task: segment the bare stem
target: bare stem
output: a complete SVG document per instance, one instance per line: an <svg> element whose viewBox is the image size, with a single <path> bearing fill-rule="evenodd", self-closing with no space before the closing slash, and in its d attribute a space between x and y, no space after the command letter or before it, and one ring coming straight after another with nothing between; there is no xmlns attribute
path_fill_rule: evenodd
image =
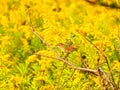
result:
<svg viewBox="0 0 120 90"><path fill-rule="evenodd" d="M100 72L102 72L105 77L106 81L110 84L112 90L115 90L114 86L110 80L109 76L101 69L103 68L100 68Z"/></svg>
<svg viewBox="0 0 120 90"><path fill-rule="evenodd" d="M60 57L56 57L58 58L54 57L41 54L36 54L36 55L45 57L54 59L59 60L63 62L68 65L77 70L88 72L92 73L96 75L98 75L97 72L97 70L90 69L88 68L84 68L78 67L71 63L67 61Z"/></svg>

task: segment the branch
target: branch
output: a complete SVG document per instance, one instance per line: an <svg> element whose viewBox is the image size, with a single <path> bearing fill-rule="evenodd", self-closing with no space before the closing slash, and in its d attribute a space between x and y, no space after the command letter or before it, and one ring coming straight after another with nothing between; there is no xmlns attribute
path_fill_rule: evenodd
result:
<svg viewBox="0 0 120 90"><path fill-rule="evenodd" d="M78 67L71 63L67 61L60 57L56 58L56 57L49 56L41 54L36 54L37 56L41 56L45 57L59 60L72 67L77 70L82 71L93 73L93 74L98 75L97 72L99 71L91 69L87 68L84 68Z"/></svg>
<svg viewBox="0 0 120 90"><path fill-rule="evenodd" d="M120 5L117 5L117 3L114 3L114 2L110 4L109 4L105 2L101 2L98 0L84 0L93 5L99 4L98 5L106 7L109 7L115 9L120 9Z"/></svg>
<svg viewBox="0 0 120 90"><path fill-rule="evenodd" d="M102 75L104 75L106 80L110 85L112 90L115 90L114 86L110 80L109 76L101 69L103 68L99 68L100 72L104 74Z"/></svg>

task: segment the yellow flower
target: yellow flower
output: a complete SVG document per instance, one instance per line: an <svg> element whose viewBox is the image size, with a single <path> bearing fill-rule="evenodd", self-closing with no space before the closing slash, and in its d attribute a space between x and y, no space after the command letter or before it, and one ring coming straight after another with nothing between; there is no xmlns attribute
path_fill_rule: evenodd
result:
<svg viewBox="0 0 120 90"><path fill-rule="evenodd" d="M28 44L27 40L25 38L21 38L22 43L23 41L24 46L27 46Z"/></svg>
<svg viewBox="0 0 120 90"><path fill-rule="evenodd" d="M7 26L8 24L8 17L4 16L1 16L1 18L0 22L3 26Z"/></svg>
<svg viewBox="0 0 120 90"><path fill-rule="evenodd" d="M2 36L0 39L1 43L2 41L1 45L2 51L5 47L6 48L7 45L10 44L9 39L10 41L10 37L8 36Z"/></svg>
<svg viewBox="0 0 120 90"><path fill-rule="evenodd" d="M27 62L29 62L29 63L37 61L38 59L36 55L32 55L28 57Z"/></svg>
<svg viewBox="0 0 120 90"><path fill-rule="evenodd" d="M51 67L51 60L47 59L45 60L40 60L39 63L41 65L41 69L43 69L43 70L47 68Z"/></svg>

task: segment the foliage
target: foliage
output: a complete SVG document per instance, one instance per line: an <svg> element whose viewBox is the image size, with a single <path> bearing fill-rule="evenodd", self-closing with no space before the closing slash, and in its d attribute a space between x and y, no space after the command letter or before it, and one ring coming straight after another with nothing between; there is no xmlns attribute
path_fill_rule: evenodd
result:
<svg viewBox="0 0 120 90"><path fill-rule="evenodd" d="M0 3L0 55L0 90L52 90L56 89L65 90L99 90L105 87L109 90L111 90L111 84L105 79L108 78L113 83L113 87L116 83L117 89L120 88L119 84L120 78L119 72L120 68L120 37L119 33L120 29L120 9L111 7L101 6L104 3L108 5L120 6L120 0L114 0L114 2L111 0L98 0L101 4L92 4L85 1L87 0L1 0ZM101 78L100 75L95 75L90 72L83 71L75 69L75 68L68 65L64 62L58 58L58 56L53 52L55 51L59 54L61 58L63 58L77 67L85 68L89 68L94 70L98 70L97 74L102 73L104 74ZM56 46L60 43L64 44L67 49L69 42L72 42L72 46L76 49L67 56L67 52L64 52ZM38 33L42 38L42 40L35 36L34 31ZM104 81L105 86L101 84L101 81ZM98 69L102 68L103 72ZM33 33L30 29L34 29ZM51 48L54 49L52 52ZM105 60L107 56L107 61ZM109 75L105 77L104 75Z"/></svg>

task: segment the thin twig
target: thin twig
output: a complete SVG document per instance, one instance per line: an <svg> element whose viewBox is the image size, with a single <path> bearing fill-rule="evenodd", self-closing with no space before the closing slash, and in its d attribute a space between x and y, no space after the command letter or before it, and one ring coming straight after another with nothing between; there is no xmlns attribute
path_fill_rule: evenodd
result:
<svg viewBox="0 0 120 90"><path fill-rule="evenodd" d="M100 70L104 75L106 80L110 85L112 90L116 90L115 89L112 83L109 78L109 76L101 69L103 68L99 68Z"/></svg>
<svg viewBox="0 0 120 90"><path fill-rule="evenodd" d="M120 9L120 6L116 4L116 5L109 4L107 3L102 3L98 1L100 0L86 0L87 2L93 5L96 4L98 4L102 6L111 8L116 9Z"/></svg>
<svg viewBox="0 0 120 90"><path fill-rule="evenodd" d="M68 65L77 70L82 71L93 73L93 74L98 75L97 72L97 70L90 69L88 68L84 68L78 67L71 63L67 61L60 57L56 57L58 58L54 57L41 54L36 54L36 55L45 57L54 59L59 60L63 62Z"/></svg>
<svg viewBox="0 0 120 90"><path fill-rule="evenodd" d="M117 86L114 79L113 74L112 72L109 64L106 56L104 55L108 68L113 82L115 84L113 84L116 89L117 87Z"/></svg>
<svg viewBox="0 0 120 90"><path fill-rule="evenodd" d="M105 73L100 66L98 66L98 70L101 82L104 90L108 90L104 80L103 74L104 75L107 82L109 83L111 88L113 89L111 90L114 90L113 84L111 82L109 78Z"/></svg>
<svg viewBox="0 0 120 90"><path fill-rule="evenodd" d="M99 48L94 44L87 38L86 37L86 36L79 32L77 31L79 30L75 30L84 38L86 39L84 40L86 40L92 45L99 51Z"/></svg>

